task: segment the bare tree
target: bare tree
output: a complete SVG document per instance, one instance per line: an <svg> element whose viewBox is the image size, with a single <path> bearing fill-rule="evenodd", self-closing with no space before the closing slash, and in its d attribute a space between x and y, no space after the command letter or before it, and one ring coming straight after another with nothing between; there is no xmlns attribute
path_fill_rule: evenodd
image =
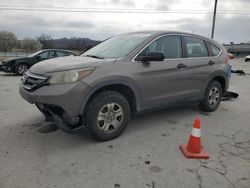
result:
<svg viewBox="0 0 250 188"><path fill-rule="evenodd" d="M24 38L21 42L21 48L24 49L25 49L27 55L28 52L31 52L39 50L42 48L42 44L37 40L29 38Z"/></svg>
<svg viewBox="0 0 250 188"><path fill-rule="evenodd" d="M17 37L12 32L4 31L0 31L0 51L2 51L6 53L7 51L11 51L14 46L16 45L17 41Z"/></svg>
<svg viewBox="0 0 250 188"><path fill-rule="evenodd" d="M53 40L51 36L52 35L48 35L43 33L42 35L37 38L40 43L42 44L42 48L45 49L53 48Z"/></svg>

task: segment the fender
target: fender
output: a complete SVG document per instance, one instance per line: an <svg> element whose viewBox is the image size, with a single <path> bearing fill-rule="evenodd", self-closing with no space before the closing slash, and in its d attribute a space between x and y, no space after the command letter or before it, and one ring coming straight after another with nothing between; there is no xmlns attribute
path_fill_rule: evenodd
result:
<svg viewBox="0 0 250 188"><path fill-rule="evenodd" d="M202 92L205 93L206 89L211 81L215 79L217 77L219 77L223 79L225 83L225 88L222 88L226 90L227 90L229 83L228 75L223 71L222 70L218 70L214 72L208 77L208 78L204 88L203 88Z"/></svg>
<svg viewBox="0 0 250 188"><path fill-rule="evenodd" d="M124 76L114 76L110 77L102 78L102 81L97 81L91 85L89 84L91 88L89 92L87 94L82 100L81 102L81 106L79 111L79 115L81 115L83 114L88 101L95 92L107 86L118 84L126 86L130 88L133 92L135 96L136 102L136 110L139 111L141 110L141 100L140 102L141 96L141 90L137 88L140 88L133 80ZM85 81L84 83L86 84Z"/></svg>

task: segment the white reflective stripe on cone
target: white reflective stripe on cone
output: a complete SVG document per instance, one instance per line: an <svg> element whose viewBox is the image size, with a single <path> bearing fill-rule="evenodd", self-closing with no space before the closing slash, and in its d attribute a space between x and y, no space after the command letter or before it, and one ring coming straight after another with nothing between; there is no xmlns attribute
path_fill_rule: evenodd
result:
<svg viewBox="0 0 250 188"><path fill-rule="evenodd" d="M193 128L192 130L192 134L191 132L192 136L198 137L201 137L201 130L196 128Z"/></svg>

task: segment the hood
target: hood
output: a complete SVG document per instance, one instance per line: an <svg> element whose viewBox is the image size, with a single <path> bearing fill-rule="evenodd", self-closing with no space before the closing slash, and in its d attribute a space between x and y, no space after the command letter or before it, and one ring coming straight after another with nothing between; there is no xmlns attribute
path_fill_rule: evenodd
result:
<svg viewBox="0 0 250 188"><path fill-rule="evenodd" d="M32 66L29 70L31 72L37 74L45 74L50 72L54 72L67 70L74 69L79 69L87 67L99 66L102 65L111 64L115 62L115 59L98 59L90 57L74 56L66 56L68 57L63 57L42 61Z"/></svg>
<svg viewBox="0 0 250 188"><path fill-rule="evenodd" d="M27 57L14 57L12 58L8 58L3 60L3 62L7 62L6 63L8 62L20 60L25 60L29 58Z"/></svg>

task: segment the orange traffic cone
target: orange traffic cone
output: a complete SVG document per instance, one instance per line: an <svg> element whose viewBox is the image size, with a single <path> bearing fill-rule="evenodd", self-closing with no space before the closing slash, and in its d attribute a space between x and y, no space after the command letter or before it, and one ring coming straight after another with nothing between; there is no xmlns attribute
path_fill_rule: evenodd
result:
<svg viewBox="0 0 250 188"><path fill-rule="evenodd" d="M201 119L197 118L194 123L191 135L190 136L189 140L187 145L183 144L184 145L180 145L180 149L181 149L183 153L186 158L194 158L203 159L207 159L209 158L208 154L204 149L201 144L201 125L200 120Z"/></svg>

